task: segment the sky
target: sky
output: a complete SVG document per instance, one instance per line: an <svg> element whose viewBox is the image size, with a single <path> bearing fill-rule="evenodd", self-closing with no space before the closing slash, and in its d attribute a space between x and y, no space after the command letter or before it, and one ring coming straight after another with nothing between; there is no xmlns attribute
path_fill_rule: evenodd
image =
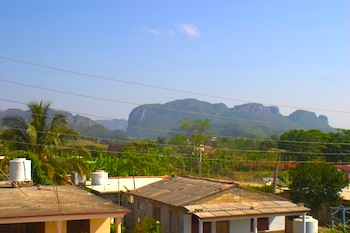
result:
<svg viewBox="0 0 350 233"><path fill-rule="evenodd" d="M180 99L192 98L213 103L225 103L229 108L246 103L259 103L269 106L277 106L285 117L298 109L315 112L317 116L326 115L332 127L350 129L350 0L301 0L197 1L135 1L131 0L103 1L62 0L58 1L31 1L5 0L0 2L0 111L10 108L27 109L25 104L31 101L52 101L52 108L63 110L95 119L127 119L131 110L142 104L165 103Z"/></svg>

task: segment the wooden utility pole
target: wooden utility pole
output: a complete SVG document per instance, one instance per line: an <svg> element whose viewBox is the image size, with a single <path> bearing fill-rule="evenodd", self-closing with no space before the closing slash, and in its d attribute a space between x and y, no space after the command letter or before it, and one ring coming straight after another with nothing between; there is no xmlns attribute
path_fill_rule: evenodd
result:
<svg viewBox="0 0 350 233"><path fill-rule="evenodd" d="M277 152L277 159L275 168L273 181L272 186L271 194L274 195L276 194L276 192L277 178L278 174L279 166L281 158L281 152L286 151L282 149L281 149L272 148L268 150L272 152Z"/></svg>

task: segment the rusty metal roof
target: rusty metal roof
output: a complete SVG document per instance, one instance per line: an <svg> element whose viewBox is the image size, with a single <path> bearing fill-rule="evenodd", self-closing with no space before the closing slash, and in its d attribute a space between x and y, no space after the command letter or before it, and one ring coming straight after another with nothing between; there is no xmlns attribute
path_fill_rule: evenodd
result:
<svg viewBox="0 0 350 233"><path fill-rule="evenodd" d="M213 204L209 204L187 205L183 207L189 211L189 212L197 216L202 219L214 218L237 217L245 216L262 215L287 214L296 214L305 213L309 211L309 209L305 207L298 205L289 201L262 201L260 202L234 202Z"/></svg>
<svg viewBox="0 0 350 233"><path fill-rule="evenodd" d="M150 184L139 189L131 191L133 195L142 197L175 206L182 206L202 198L204 198L219 192L223 190L231 188L238 185L232 182L221 182L213 181L205 179L195 178L179 177L175 176L167 179Z"/></svg>
<svg viewBox="0 0 350 233"><path fill-rule="evenodd" d="M65 185L67 186L43 186L39 188L37 186L16 188L0 186L1 201L0 210L0 221L12 218L27 218L41 216L53 216L96 215L109 214L113 216L122 214L131 213L131 211L112 202L73 186Z"/></svg>

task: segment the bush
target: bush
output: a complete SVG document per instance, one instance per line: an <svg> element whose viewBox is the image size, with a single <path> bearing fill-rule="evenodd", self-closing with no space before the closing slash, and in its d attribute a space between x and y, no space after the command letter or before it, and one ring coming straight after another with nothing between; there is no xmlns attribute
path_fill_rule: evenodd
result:
<svg viewBox="0 0 350 233"><path fill-rule="evenodd" d="M138 223L137 223L132 231L132 233L154 233L161 232L159 227L158 232L157 229L157 221L155 218L147 217L147 216L143 219Z"/></svg>

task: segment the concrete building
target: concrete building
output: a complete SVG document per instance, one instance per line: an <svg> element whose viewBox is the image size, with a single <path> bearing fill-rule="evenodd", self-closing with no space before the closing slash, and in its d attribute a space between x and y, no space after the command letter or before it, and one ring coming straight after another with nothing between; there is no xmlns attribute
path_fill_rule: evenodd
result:
<svg viewBox="0 0 350 233"><path fill-rule="evenodd" d="M219 181L198 178L182 177L175 176L145 186L135 190L124 193L122 197L122 205L132 210L134 213L125 217L126 226L131 229L135 224L147 216L156 218L161 224L162 233L229 233L274 232L292 232L292 219L301 215L305 218L305 216L309 209L291 202L279 197L242 187L233 182ZM304 233L305 231L305 220L304 222Z"/></svg>

